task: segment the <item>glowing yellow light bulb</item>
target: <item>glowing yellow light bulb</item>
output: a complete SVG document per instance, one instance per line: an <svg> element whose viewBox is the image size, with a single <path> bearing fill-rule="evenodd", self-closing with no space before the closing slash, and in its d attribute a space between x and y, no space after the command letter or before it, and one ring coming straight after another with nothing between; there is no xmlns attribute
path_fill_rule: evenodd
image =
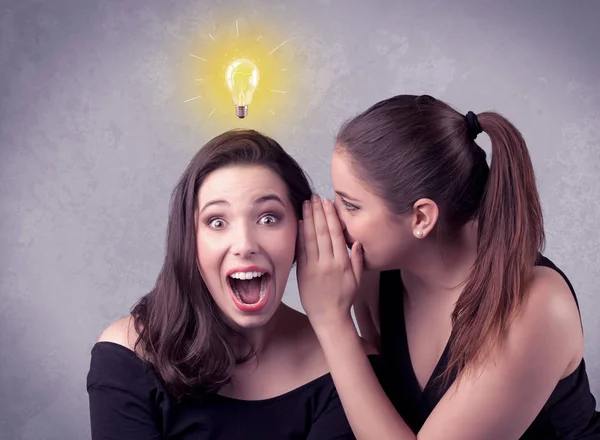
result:
<svg viewBox="0 0 600 440"><path fill-rule="evenodd" d="M236 115L240 118L246 117L248 113L248 106L251 102L254 92L258 86L259 78L259 73L258 69L254 63L246 59L241 58L233 61L227 66L225 78L227 86L232 95L233 101L236 107Z"/></svg>

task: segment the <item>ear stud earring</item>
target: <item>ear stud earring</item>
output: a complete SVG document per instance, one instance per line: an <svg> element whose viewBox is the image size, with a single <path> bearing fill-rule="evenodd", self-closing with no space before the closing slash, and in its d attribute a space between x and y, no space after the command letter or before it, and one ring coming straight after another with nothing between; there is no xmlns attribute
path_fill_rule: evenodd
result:
<svg viewBox="0 0 600 440"><path fill-rule="evenodd" d="M415 236L418 238L422 238L423 236L423 232L421 230L417 230L415 233Z"/></svg>

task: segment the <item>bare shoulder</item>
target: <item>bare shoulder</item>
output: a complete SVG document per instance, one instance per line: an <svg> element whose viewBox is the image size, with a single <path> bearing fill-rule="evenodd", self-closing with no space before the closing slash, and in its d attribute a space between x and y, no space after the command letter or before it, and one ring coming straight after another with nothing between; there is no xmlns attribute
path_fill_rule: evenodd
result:
<svg viewBox="0 0 600 440"><path fill-rule="evenodd" d="M578 365L583 355L583 337L580 318L575 300L568 286L562 276L553 269L544 267L535 267L529 287L529 292L521 312L511 324L509 332L509 343L519 349L536 351L545 356L551 351L561 354L560 361L566 363L565 367L566 375Z"/></svg>
<svg viewBox="0 0 600 440"><path fill-rule="evenodd" d="M552 327L565 332L579 334L581 333L581 326L578 308L573 295L563 277L553 269L545 267L535 267L525 307L525 314L530 317L533 322L540 321L545 321L549 327Z"/></svg>
<svg viewBox="0 0 600 440"><path fill-rule="evenodd" d="M133 351L138 335L135 329L133 317L132 316L128 316L112 323L111 325L104 330L98 340L98 342L112 342L123 346Z"/></svg>

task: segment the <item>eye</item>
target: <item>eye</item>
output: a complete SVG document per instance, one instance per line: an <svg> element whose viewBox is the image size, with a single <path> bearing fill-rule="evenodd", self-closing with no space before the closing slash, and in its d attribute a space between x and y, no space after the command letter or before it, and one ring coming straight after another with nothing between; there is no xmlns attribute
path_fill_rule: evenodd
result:
<svg viewBox="0 0 600 440"><path fill-rule="evenodd" d="M355 211L359 209L358 207L348 202L343 199L341 199L342 204L343 204L347 211Z"/></svg>
<svg viewBox="0 0 600 440"><path fill-rule="evenodd" d="M223 219L219 218L213 218L208 221L208 224L211 228L216 229L221 229L225 226L225 222Z"/></svg>
<svg viewBox="0 0 600 440"><path fill-rule="evenodd" d="M276 223L278 219L274 216L270 214L266 214L268 215L264 215L259 221L261 224L268 225L272 225Z"/></svg>

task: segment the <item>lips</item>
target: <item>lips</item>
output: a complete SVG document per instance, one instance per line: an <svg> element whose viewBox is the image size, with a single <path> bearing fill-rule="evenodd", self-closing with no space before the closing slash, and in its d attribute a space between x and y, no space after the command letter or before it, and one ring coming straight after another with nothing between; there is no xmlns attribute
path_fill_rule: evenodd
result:
<svg viewBox="0 0 600 440"><path fill-rule="evenodd" d="M259 312L267 303L271 293L272 277L267 269L259 266L236 267L227 272L227 284L234 304L243 312Z"/></svg>
<svg viewBox="0 0 600 440"><path fill-rule="evenodd" d="M265 273L270 273L270 271L263 267L254 265L252 266L242 266L233 268L227 271L226 276L229 277L233 274L236 273L260 272Z"/></svg>

